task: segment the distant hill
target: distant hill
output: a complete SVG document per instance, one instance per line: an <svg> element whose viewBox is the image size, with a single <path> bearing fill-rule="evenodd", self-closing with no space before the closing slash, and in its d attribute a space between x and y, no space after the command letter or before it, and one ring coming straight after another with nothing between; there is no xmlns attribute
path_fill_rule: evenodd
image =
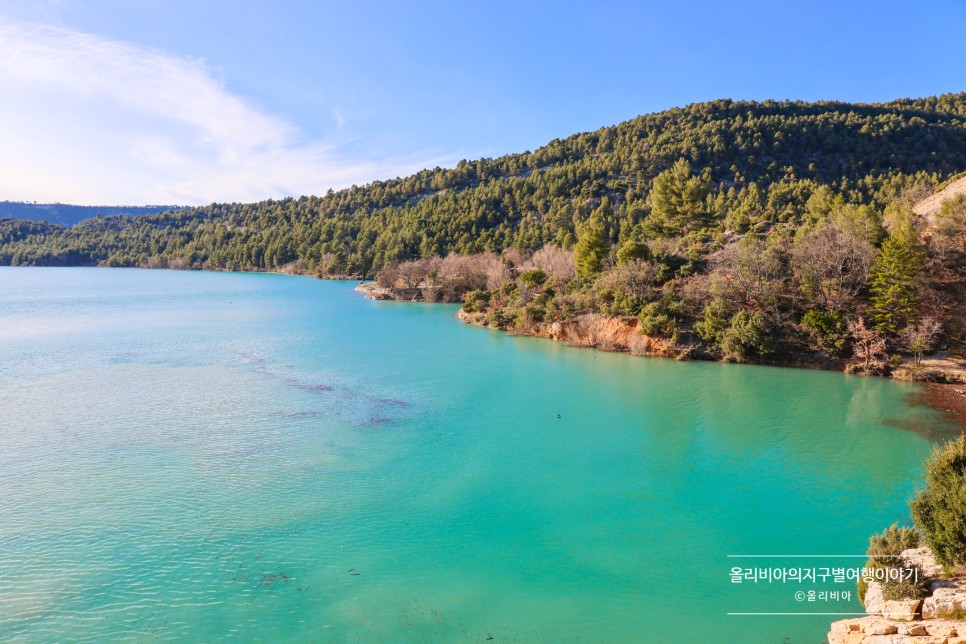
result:
<svg viewBox="0 0 966 644"><path fill-rule="evenodd" d="M874 104L721 100L672 109L552 141L534 151L469 161L315 196L246 203L222 203L138 217L104 216L70 226L0 218L0 266L119 266L278 271L337 277L378 277L381 287L407 299L465 301L463 312L481 324L522 334L559 337L554 328L582 329L577 336L612 348L632 336L637 350L675 356L835 367L876 374L902 368L906 378L961 379L946 363L920 364L924 350L945 349L955 361L966 357L966 201L961 200L966 172L966 93ZM615 326L573 326L605 317Z"/></svg>
<svg viewBox="0 0 966 644"><path fill-rule="evenodd" d="M184 206L158 205L136 206L83 206L57 203L53 204L44 204L9 201L0 201L0 219L5 218L38 221L43 221L68 227L99 215L107 217L116 215L131 216L151 215L174 210L184 210Z"/></svg>
<svg viewBox="0 0 966 644"><path fill-rule="evenodd" d="M662 249L676 258L668 271L693 270L708 251L706 238L750 231L762 236L775 226L795 227L814 222L845 206L869 208L879 216L903 194L917 191L921 199L966 169L966 93L872 104L829 102L717 100L640 116L620 124L551 141L535 151L459 162L454 168L429 168L408 177L385 180L315 196L248 203L223 203L140 217L104 217L70 227L9 220L0 220L0 265L179 265L238 270L276 270L296 262L313 274L371 276L393 262L424 257L515 250L531 253L549 243L569 250L583 227L594 216L603 223L607 244L623 246L629 240L649 241L672 232L676 224L654 217L653 181L683 160L693 169L705 197L700 209L712 225L678 249Z"/></svg>

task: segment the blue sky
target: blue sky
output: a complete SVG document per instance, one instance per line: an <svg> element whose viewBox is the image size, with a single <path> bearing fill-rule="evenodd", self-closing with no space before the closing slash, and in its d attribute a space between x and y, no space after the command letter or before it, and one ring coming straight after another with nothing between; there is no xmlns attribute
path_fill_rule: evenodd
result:
<svg viewBox="0 0 966 644"><path fill-rule="evenodd" d="M716 98L877 101L966 90L966 1L896 2L486 2L319 2L275 0L0 0L0 131L4 152L0 166L0 199L73 202L85 204L198 203L251 200L314 193L473 158L534 149L551 139L620 122L639 114Z"/></svg>

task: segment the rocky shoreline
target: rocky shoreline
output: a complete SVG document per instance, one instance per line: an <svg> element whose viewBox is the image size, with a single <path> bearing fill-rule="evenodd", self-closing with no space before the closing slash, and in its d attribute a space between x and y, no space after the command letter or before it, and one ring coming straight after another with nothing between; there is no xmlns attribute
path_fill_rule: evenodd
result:
<svg viewBox="0 0 966 644"><path fill-rule="evenodd" d="M525 330L515 330L511 334L532 337L539 337L565 342L570 346L588 348L614 352L623 352L642 357L667 357L681 359L689 357L685 351L676 348L663 338L648 336L641 333L636 319L622 320L596 314L585 314L566 321L546 323L536 323ZM464 323L486 327L486 315L481 313L468 313L461 309L456 317Z"/></svg>
<svg viewBox="0 0 966 644"><path fill-rule="evenodd" d="M864 606L868 616L842 620L832 623L827 638L829 644L966 644L966 583L966 577L960 576L946 578L927 547L902 551L899 556L905 566L915 567L926 576L928 593L923 599L886 599L881 584L871 580L865 593Z"/></svg>

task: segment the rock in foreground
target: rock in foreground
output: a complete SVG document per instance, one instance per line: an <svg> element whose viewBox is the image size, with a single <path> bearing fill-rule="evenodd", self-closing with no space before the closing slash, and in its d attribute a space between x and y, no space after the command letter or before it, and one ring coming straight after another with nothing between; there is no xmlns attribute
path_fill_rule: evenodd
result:
<svg viewBox="0 0 966 644"><path fill-rule="evenodd" d="M924 599L886 600L883 596L881 585L871 581L865 595L865 606L868 616L834 622L828 635L828 644L966 644L966 622L961 619L966 613L966 577L947 579L937 578L942 572L927 548L904 550L900 555L906 565L916 565L931 578L928 584L930 595Z"/></svg>

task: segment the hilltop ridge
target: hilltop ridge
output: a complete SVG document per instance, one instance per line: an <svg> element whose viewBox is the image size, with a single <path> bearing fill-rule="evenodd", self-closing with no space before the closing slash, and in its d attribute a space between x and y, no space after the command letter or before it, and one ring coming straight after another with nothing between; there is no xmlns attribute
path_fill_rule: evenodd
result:
<svg viewBox="0 0 966 644"><path fill-rule="evenodd" d="M87 221L69 230L6 223L0 227L0 264L139 266L151 263L238 270L274 270L295 263L311 274L370 276L391 262L425 256L515 249L532 252L548 242L563 246L573 243L576 230L606 200L608 236L613 244L622 240L651 213L649 195L654 178L682 158L708 178L711 215L729 229L741 231L780 222L800 222L818 207L818 202L837 199L882 208L903 191L919 186L926 195L935 185L966 169L966 93L872 104L829 102L718 100L636 117L617 125L557 139L532 152L461 162L451 169L427 169L408 177L375 182L325 194L246 204L218 204L133 219L118 217Z"/></svg>

